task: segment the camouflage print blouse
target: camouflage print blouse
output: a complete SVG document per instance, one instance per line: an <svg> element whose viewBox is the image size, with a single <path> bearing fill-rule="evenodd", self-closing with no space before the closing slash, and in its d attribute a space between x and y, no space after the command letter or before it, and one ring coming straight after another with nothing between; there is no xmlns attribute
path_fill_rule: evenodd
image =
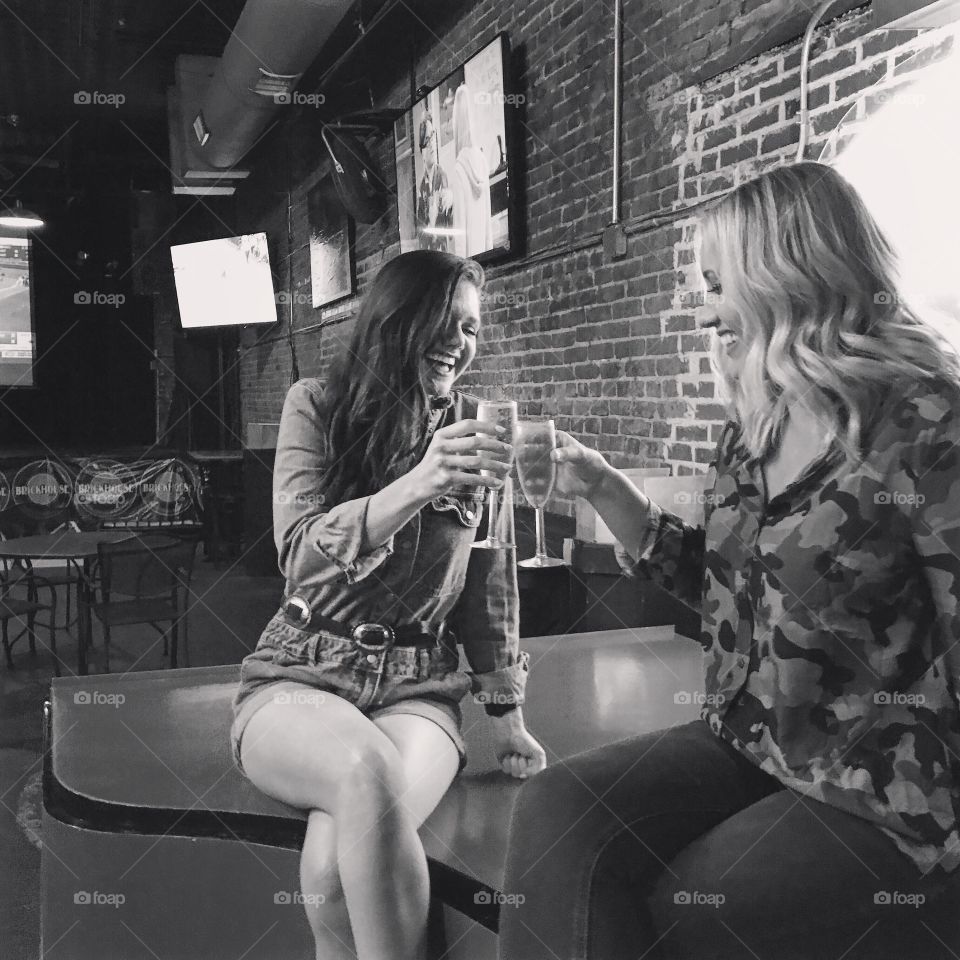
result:
<svg viewBox="0 0 960 960"><path fill-rule="evenodd" d="M813 461L796 481L768 503L763 472L738 443L739 428L728 422L708 474L704 527L693 527L652 502L650 531L636 562L617 549L625 573L649 577L701 611L706 677L703 717L715 731L789 788L872 822L926 873L938 867L949 872L960 866L960 702L960 390L943 379L931 378L892 388L863 433L862 459L852 465L836 444Z"/></svg>

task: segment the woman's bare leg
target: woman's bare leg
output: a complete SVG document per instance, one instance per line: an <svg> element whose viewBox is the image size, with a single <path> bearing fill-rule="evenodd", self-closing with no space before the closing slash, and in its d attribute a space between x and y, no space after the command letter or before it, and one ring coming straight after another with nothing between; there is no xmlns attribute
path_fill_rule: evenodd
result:
<svg viewBox="0 0 960 960"><path fill-rule="evenodd" d="M423 955L428 899L426 860L416 830L442 796L456 772L458 759L455 747L443 731L429 720L408 715L384 717L373 723L348 702L327 693L318 701L315 690L309 702L269 702L252 717L242 739L242 762L249 778L264 792L288 804L329 814L331 822L312 814L301 863L302 894L323 894L331 909L307 909L315 934L319 931L318 946L341 951L331 956L353 957L343 922L343 901L350 910L356 954L361 960L419 960ZM336 862L342 887L332 881L331 860Z"/></svg>

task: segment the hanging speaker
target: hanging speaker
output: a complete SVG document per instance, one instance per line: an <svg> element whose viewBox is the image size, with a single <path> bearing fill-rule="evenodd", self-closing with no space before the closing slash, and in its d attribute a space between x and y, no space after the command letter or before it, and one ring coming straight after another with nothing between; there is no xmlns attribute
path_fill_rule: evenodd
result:
<svg viewBox="0 0 960 960"><path fill-rule="evenodd" d="M387 187L375 163L361 140L351 132L331 126L323 126L322 136L332 161L334 182L339 199L348 213L357 221L363 223L372 223L379 219L387 210L389 195Z"/></svg>

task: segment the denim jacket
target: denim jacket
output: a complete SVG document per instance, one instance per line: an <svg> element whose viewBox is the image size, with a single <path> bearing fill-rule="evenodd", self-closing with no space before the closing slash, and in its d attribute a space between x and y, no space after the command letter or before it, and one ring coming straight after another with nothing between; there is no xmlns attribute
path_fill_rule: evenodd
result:
<svg viewBox="0 0 960 960"><path fill-rule="evenodd" d="M363 551L368 495L336 504L321 502L318 482L324 463L324 436L321 427L322 381L304 378L290 387L281 418L273 481L273 519L280 569L286 579L285 598L294 594L306 600L312 609L349 626L368 621L394 625L422 620L435 628L445 621L467 656L472 691L490 703L523 703L528 657L519 651L519 610L514 550L471 550L484 514L483 488L469 488L434 499L383 544ZM454 392L452 406L432 415L424 448L435 428L476 415L478 399Z"/></svg>

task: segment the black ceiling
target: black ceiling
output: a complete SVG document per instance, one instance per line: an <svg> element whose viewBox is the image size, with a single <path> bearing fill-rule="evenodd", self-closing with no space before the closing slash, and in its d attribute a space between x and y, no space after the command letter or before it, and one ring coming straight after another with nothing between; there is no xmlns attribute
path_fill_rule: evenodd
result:
<svg viewBox="0 0 960 960"><path fill-rule="evenodd" d="M165 88L173 82L173 63L180 53L220 56L246 0L0 0L0 202L19 197L27 204L56 206L85 193L116 194L135 189L169 190L168 151ZM357 0L304 78L304 86L322 74L348 49L350 57L337 67L336 82L342 89L345 106L367 107L380 73L392 83L398 63L405 66L415 45L421 51L433 41L425 27L454 17L470 5L469 0ZM362 36L366 38L355 50L352 45Z"/></svg>
<svg viewBox="0 0 960 960"><path fill-rule="evenodd" d="M166 157L164 87L171 82L175 55L184 52L220 55L245 0L57 0L0 0L0 195L68 193L86 179L84 169L99 164L105 174L114 172L115 160L124 156L132 168L155 165Z"/></svg>

